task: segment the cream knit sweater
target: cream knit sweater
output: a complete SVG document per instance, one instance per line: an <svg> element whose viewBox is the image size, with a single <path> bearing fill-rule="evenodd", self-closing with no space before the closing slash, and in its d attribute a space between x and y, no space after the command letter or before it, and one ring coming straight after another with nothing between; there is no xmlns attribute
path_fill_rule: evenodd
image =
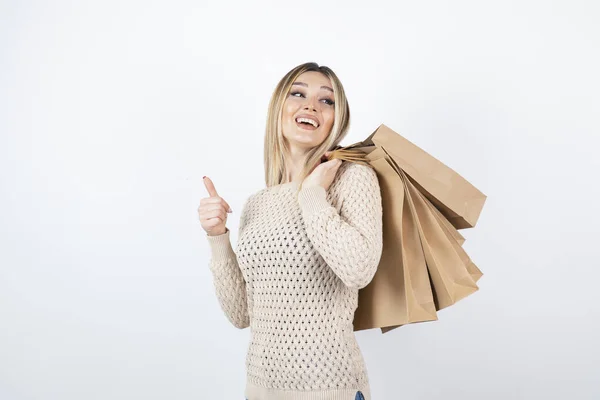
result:
<svg viewBox="0 0 600 400"><path fill-rule="evenodd" d="M247 377L245 397L250 400L354 400L357 391L361 390L366 400L371 400L367 370L355 337L352 324L358 298L358 290L366 286L375 274L382 251L382 214L381 193L376 173L370 167L343 161L331 186L327 191L321 186L302 188L296 201L295 193L299 183L292 182L264 188L246 199L241 214L236 252L230 244L229 229L223 235L207 236L212 254L209 265L220 306L231 323L240 329L251 326L251 339L246 358Z"/></svg>

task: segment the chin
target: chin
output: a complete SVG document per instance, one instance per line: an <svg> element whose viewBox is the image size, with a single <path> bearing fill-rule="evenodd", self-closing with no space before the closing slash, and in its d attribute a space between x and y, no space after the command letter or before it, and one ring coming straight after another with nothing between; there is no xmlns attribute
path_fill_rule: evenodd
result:
<svg viewBox="0 0 600 400"><path fill-rule="evenodd" d="M316 142L318 137L320 137L320 133L318 129L314 131L303 130L296 128L292 128L291 134L284 134L284 137L289 141L300 142L305 144L307 143Z"/></svg>

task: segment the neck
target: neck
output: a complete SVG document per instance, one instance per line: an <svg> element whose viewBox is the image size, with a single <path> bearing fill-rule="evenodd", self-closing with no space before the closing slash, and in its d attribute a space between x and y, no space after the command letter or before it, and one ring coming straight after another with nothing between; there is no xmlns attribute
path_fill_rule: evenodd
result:
<svg viewBox="0 0 600 400"><path fill-rule="evenodd" d="M301 149L297 147L291 146L290 149L290 153L289 157L285 160L286 164L287 175L284 180L284 183L296 181L300 179L300 175L305 163L305 152Z"/></svg>

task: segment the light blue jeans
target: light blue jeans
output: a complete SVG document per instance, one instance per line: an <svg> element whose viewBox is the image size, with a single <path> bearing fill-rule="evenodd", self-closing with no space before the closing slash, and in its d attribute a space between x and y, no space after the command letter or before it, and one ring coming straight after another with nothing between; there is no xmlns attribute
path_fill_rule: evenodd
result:
<svg viewBox="0 0 600 400"><path fill-rule="evenodd" d="M361 391L357 391L355 398L355 400L365 400L364 396ZM244 399L247 400L249 399Z"/></svg>

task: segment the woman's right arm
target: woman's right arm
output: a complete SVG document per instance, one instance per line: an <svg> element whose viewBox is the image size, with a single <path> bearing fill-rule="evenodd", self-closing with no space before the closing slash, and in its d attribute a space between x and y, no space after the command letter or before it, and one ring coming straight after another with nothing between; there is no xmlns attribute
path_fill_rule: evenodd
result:
<svg viewBox="0 0 600 400"><path fill-rule="evenodd" d="M239 266L237 258L230 241L230 230L226 228L227 214L232 212L228 203L219 196L210 178L204 176L203 180L210 197L201 199L198 211L202 227L206 232L211 251L211 256L209 264L218 301L222 310L233 325L241 329L249 326L249 319L246 284ZM240 217L239 233L241 232L245 222L245 215L248 198L243 207Z"/></svg>
<svg viewBox="0 0 600 400"><path fill-rule="evenodd" d="M226 227L226 232L222 234L214 236L207 235L212 254L209 264L209 268L212 273L215 290L221 308L231 323L236 327L240 329L246 328L250 325L248 309L246 283L244 279L237 261L237 257L231 245L230 238L230 231Z"/></svg>

